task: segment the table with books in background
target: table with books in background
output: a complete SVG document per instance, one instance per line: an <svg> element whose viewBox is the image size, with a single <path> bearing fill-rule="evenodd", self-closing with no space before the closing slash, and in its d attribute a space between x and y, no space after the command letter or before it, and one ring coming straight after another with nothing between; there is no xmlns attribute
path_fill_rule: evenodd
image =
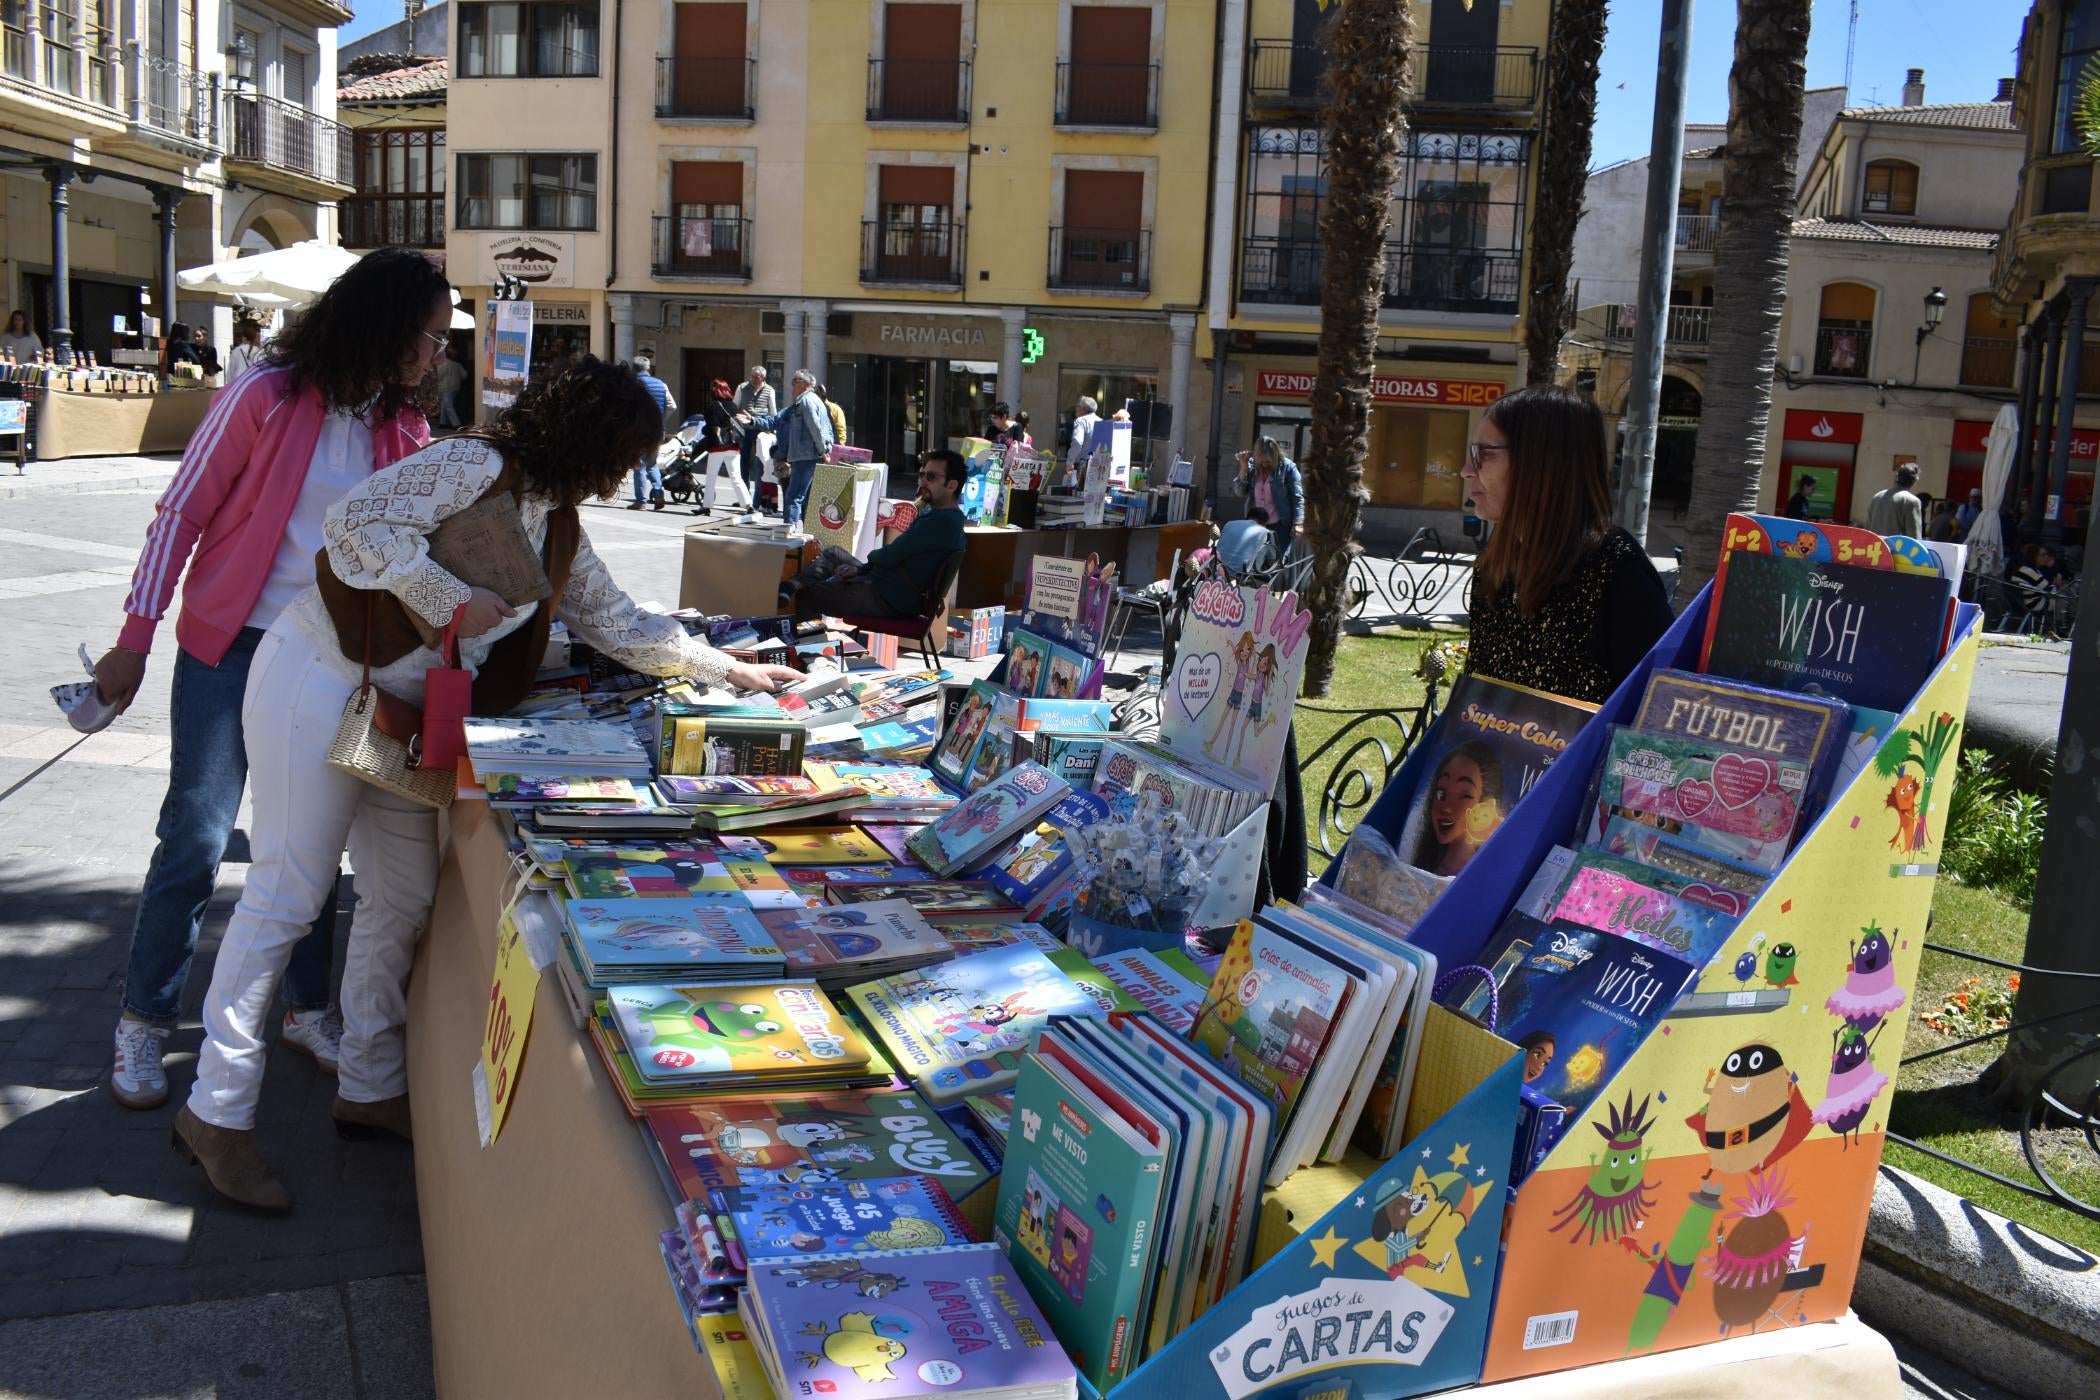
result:
<svg viewBox="0 0 2100 1400"><path fill-rule="evenodd" d="M436 1367L441 1392L673 1394L1299 1396L1338 1386L1387 1397L1551 1373L1554 1394L1683 1394L1897 1393L1888 1346L1846 1316L1974 653L1974 611L1952 604L1958 561L1828 526L1806 543L1756 517L1733 518L1718 580L1602 707L1467 676L1323 882L1295 902L1256 909L1254 871L1310 620L1293 599L1212 582L1199 589L1156 715L1134 732L1100 698L1098 591L1068 561L1044 560L996 664L931 674L867 669L850 640L796 636L786 618L687 618L714 645L803 662L811 680L778 698L666 689L580 652L511 717L474 721L440 894L411 987L411 1075Z"/></svg>

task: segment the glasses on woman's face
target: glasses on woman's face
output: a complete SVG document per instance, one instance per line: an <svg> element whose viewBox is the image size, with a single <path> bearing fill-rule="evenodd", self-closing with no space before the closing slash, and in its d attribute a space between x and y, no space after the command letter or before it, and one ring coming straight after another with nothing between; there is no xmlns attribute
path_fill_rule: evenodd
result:
<svg viewBox="0 0 2100 1400"><path fill-rule="evenodd" d="M432 344L435 350L443 350L447 348L448 342L445 338L419 328L419 333Z"/></svg>
<svg viewBox="0 0 2100 1400"><path fill-rule="evenodd" d="M1477 471L1484 465L1484 459L1498 453L1506 453L1508 449L1505 444L1490 444L1475 442L1469 444L1466 455L1466 464Z"/></svg>

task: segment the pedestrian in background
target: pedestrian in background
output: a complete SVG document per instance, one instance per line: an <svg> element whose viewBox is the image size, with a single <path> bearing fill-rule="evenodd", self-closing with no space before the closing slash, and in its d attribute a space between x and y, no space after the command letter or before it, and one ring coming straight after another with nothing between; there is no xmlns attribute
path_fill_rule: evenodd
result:
<svg viewBox="0 0 2100 1400"><path fill-rule="evenodd" d="M663 381L653 375L653 362L648 355L636 355L632 361L632 368L639 382L658 406L660 430L657 443L653 444L632 473L634 499L628 509L642 510L646 504L661 512L665 504L662 473L656 462L656 453L664 437L669 435L676 422L676 403Z"/></svg>
<svg viewBox="0 0 2100 1400"><path fill-rule="evenodd" d="M1867 529L1884 536L1899 535L1920 539L1924 532L1923 503L1910 489L1917 482L1919 474L1915 464L1906 463L1896 468L1894 484L1871 497L1867 515Z"/></svg>
<svg viewBox="0 0 2100 1400"><path fill-rule="evenodd" d="M816 463L826 455L833 443L831 415L815 391L816 381L809 370L796 370L790 382L790 400L786 408L770 416L751 418L750 429L777 434L776 458L788 465L788 476L782 491L783 519L790 531L801 529L803 514Z"/></svg>
<svg viewBox="0 0 2100 1400"><path fill-rule="evenodd" d="M260 322L244 318L235 323L233 343L226 364L226 384L230 386L238 382L245 373L263 361Z"/></svg>
<svg viewBox="0 0 2100 1400"><path fill-rule="evenodd" d="M273 362L250 372L216 398L156 508L135 573L118 642L95 666L98 690L121 711L136 698L158 623L183 579L171 700L170 780L133 931L110 1081L111 1096L128 1108L153 1109L169 1096L161 1054L177 1015L205 909L240 806L248 771L241 703L250 666L265 629L313 578L323 516L337 499L372 473L428 443L428 427L412 398L451 319L450 288L435 263L418 251L383 249L367 254L342 275L273 346ZM332 907L310 914L311 930L287 954L283 1039L331 1072L337 1067L342 1025L329 996L335 917ZM235 1179L245 1174L238 1146L201 1134L192 1145Z"/></svg>
<svg viewBox="0 0 2100 1400"><path fill-rule="evenodd" d="M826 385L820 383L815 386L815 391L826 407L832 428L834 445L846 445L848 440L847 424L843 408L830 394Z"/></svg>
<svg viewBox="0 0 2100 1400"><path fill-rule="evenodd" d="M15 309L9 317L5 332L0 334L0 353L19 363L35 362L43 352L43 344L31 327L26 313Z"/></svg>
<svg viewBox="0 0 2100 1400"><path fill-rule="evenodd" d="M770 417L778 408L776 390L767 380L767 371L763 365L752 365L749 370L747 380L737 386L734 398L734 407L738 413L752 419ZM746 484L755 491L757 485L760 465L755 451L757 430L746 429L741 440L742 457L741 468Z"/></svg>
<svg viewBox="0 0 2100 1400"><path fill-rule="evenodd" d="M439 359L433 370L433 377L438 397L439 415L438 426L445 431L456 431L465 425L462 407L462 394L468 378L466 369L449 344L438 353Z"/></svg>

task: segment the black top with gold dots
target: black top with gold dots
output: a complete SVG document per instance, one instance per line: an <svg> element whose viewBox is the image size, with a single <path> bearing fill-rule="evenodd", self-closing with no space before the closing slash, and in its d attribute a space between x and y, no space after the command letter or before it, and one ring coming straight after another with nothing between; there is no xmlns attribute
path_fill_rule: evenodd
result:
<svg viewBox="0 0 2100 1400"><path fill-rule="evenodd" d="M1505 586L1494 599L1473 599L1468 669L1482 675L1592 703L1601 703L1639 663L1674 620L1662 581L1638 542L1623 529L1613 529L1583 558L1569 577L1556 587L1536 614L1527 617L1518 609L1513 587Z"/></svg>

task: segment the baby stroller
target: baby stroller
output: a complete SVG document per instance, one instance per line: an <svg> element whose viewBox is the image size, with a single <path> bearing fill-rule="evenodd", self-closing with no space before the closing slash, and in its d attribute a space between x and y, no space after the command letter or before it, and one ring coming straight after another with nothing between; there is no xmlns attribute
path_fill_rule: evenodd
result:
<svg viewBox="0 0 2100 1400"><path fill-rule="evenodd" d="M687 419L659 449L658 464L662 472L664 489L670 500L681 505L687 504L698 494L700 487L699 467L706 448L703 442L704 419L696 416Z"/></svg>

